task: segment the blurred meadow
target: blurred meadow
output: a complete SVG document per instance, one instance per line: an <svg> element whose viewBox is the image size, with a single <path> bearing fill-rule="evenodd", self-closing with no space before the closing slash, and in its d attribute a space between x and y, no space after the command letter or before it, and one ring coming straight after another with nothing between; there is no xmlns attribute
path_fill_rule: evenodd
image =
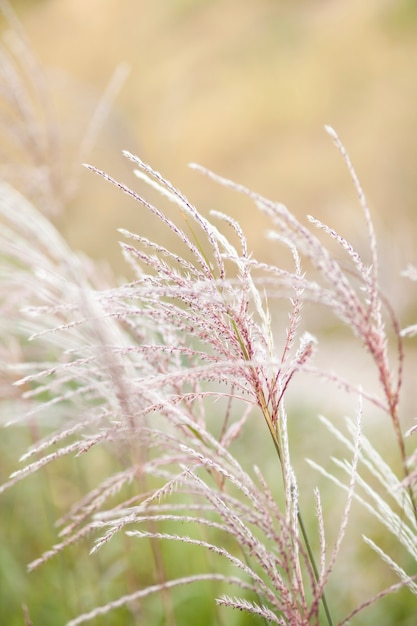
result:
<svg viewBox="0 0 417 626"><path fill-rule="evenodd" d="M294 0L56 0L16 0L11 3L33 54L34 69L41 78L45 130L53 140L43 164L54 172L55 187L44 200L46 210L71 246L95 259L109 274L130 278L118 244L120 227L154 238L167 247L174 245L156 222L135 203L82 167L85 160L137 189L141 187L121 153L125 149L139 156L184 192L203 214L215 207L239 220L255 256L272 263L280 253L272 241L264 245L268 222L245 200L186 167L193 161L289 207L302 222L309 213L338 230L362 252L366 244L363 221L356 194L344 164L323 127L326 123L335 128L348 150L369 202L378 238L382 286L403 325L415 322L417 310L416 290L400 274L410 263L417 264L416 239L417 157L417 3L413 0ZM112 450L104 448L85 459L63 459L0 496L0 626L59 626L91 607L130 592L152 579L151 557L142 546L134 550L120 538L89 558L89 537L30 574L25 567L58 540L55 521L113 468L116 472L124 463ZM290 428L300 429L295 456L306 481L301 488L307 493L322 479L303 464L305 455L313 458L324 433L317 430L316 413L339 418L354 410L354 401L330 394L316 382L306 381L303 390L290 390L288 402L294 413ZM330 583L332 599L344 609L396 579L365 546L355 546L359 572L348 568ZM263 622L236 611L220 616L212 601L214 582L179 590L173 599L178 626L251 625ZM371 389L378 383L365 360L356 361L355 344L337 325L313 311L311 332L322 333L324 349L316 358L324 367L331 366L335 342L343 373ZM353 625L414 626L417 612L415 598L403 591L358 616ZM0 438L0 484L18 467L17 460L48 426L34 421L27 426L3 429ZM12 145L6 127L0 151L1 176L37 202L40 190L24 173L30 170L32 156ZM159 598L151 597L144 604L113 612L91 624L110 626L166 623ZM163 550L168 574L186 575L190 568L216 567L197 551L169 545ZM269 438L250 422L235 452L273 473L266 461ZM403 401L404 429L410 428L417 413L413 368L408 368ZM109 84L115 95L92 142L87 129ZM6 423L17 406L6 383L1 387L0 422ZM365 429L381 432L381 447L392 426L376 413ZM3 17L0 28L4 37L17 26ZM329 441L325 449L329 458L336 443ZM409 363L415 360L410 339ZM362 524L362 511L356 511L358 525Z"/></svg>

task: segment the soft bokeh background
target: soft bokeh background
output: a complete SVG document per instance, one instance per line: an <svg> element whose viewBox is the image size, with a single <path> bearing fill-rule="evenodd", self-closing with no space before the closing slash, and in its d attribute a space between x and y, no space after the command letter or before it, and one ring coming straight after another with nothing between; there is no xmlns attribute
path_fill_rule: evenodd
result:
<svg viewBox="0 0 417 626"><path fill-rule="evenodd" d="M309 212L331 222L345 234L360 240L363 224L351 184L342 162L322 126L333 125L346 145L371 203L378 233L387 236L387 273L394 263L395 271L415 258L412 222L415 210L417 155L415 140L417 133L417 4L412 0L298 0L294 2L271 0L170 0L164 1L118 0L35 0L13 2L38 60L50 83L61 144L79 145L93 108L118 65L125 62L130 71L88 160L129 181L130 166L119 156L123 148L134 152L178 185L203 211L217 205L235 212L249 229L253 245L264 249L262 222L244 207L239 213L239 199L227 196L227 208L225 194L186 167L192 160L286 204L301 218ZM80 193L66 212L63 228L70 241L98 257L106 257L120 270L120 255L115 242L115 228L121 226L141 229L146 218L142 211L80 168Z"/></svg>
<svg viewBox="0 0 417 626"><path fill-rule="evenodd" d="M71 245L109 263L118 276L127 272L118 247L118 226L159 238L164 243L165 234L152 232L157 226L139 206L82 168L77 156L95 107L119 64L130 69L91 150L82 157L139 189L141 184L132 177L130 164L120 155L124 148L136 153L184 191L203 213L214 207L230 213L240 221L256 254L271 262L278 254L272 245L265 246L264 233L268 226L246 201L217 187L186 166L192 160L285 204L300 218L310 213L331 224L363 251L366 246L362 216L346 169L323 126L333 125L346 145L368 197L380 241L382 281L405 324L412 321L416 310L413 288L398 275L410 261L416 263L415 220L417 189L417 3L413 0L182 0L17 0L12 3L43 75L50 114L44 123L52 127L58 149L54 163L60 185L75 174L77 190L53 218ZM84 608L102 599L86 597L104 577L84 556L86 545L70 561L60 560L58 568L27 577L23 565L54 542L53 516L83 493L67 477L71 468L64 464L41 484L31 479L2 502L2 588L0 616L7 610L7 626L22 624L20 605L24 598L32 606L34 625L55 626L73 614L77 601ZM15 459L34 434L16 432L3 439L2 480L15 466ZM415 624L401 613L401 600L396 618L373 613L379 624ZM118 595L117 581L122 563L115 560L111 574L106 563L101 564L113 586L112 598ZM208 624L208 615L198 603L190 625ZM134 624L134 615L111 617L105 624ZM120 594L135 587L135 568L120 587ZM24 160L24 154L8 153L3 144L2 161ZM71 571L71 588L62 589L60 572ZM344 363L350 359L350 345L340 344ZM86 468L80 470L81 484L91 478ZM14 519L27 519L25 529L16 528ZM44 511L49 493L53 494L51 510ZM406 408L415 410L415 397L411 395ZM98 458L95 471L100 476L102 458ZM2 30L10 28L3 19Z"/></svg>

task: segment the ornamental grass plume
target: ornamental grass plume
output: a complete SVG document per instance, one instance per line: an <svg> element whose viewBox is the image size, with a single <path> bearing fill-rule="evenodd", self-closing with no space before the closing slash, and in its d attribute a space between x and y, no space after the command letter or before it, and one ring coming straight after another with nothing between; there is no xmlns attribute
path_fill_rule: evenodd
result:
<svg viewBox="0 0 417 626"><path fill-rule="evenodd" d="M196 171L248 198L271 221L270 241L289 255L290 265L256 259L237 220L218 210L206 217L170 182L130 152L124 152L140 182L160 194L157 204L89 164L87 168L135 200L171 234L172 247L120 228L122 250L133 277L130 282L118 281L87 257L72 251L49 218L59 216L76 188L76 168L97 134L124 72L117 71L70 165L62 165L62 141L49 106L46 84L7 2L0 0L0 7L14 28L0 51L0 70L7 98L1 115L7 132L3 144L12 147L17 165L3 164L0 188L0 395L8 428L27 423L33 442L20 458L21 465L0 487L0 493L66 456L93 468L95 450L107 450L118 462L106 465L104 476L91 472L95 484L58 519L56 542L29 564L29 570L51 566L56 557L84 538L95 558L123 536L129 551L138 543L154 563L133 590L70 612L68 626L94 621L103 625L119 607L132 607L132 623L144 623L141 607L146 597L159 596L166 624L179 624L176 589L210 582L216 610L212 621L221 626L235 608L256 623L302 626L355 624L366 608L404 587L410 592L410 606L416 607L417 522L416 517L417 452L407 451L406 438L417 432L413 425L404 435L400 407L405 362L403 341L417 332L414 324L402 330L391 305L380 289L376 237L368 205L348 155L333 129L326 128L342 155L357 192L364 217L370 258L365 258L341 235L312 216L307 227L285 207L194 164ZM310 467L331 487L307 491L297 453L297 441L305 432L287 398L294 389L303 394L306 376L353 398L357 412L340 425L334 415L319 418L337 444L337 453L329 459L327 440L317 449L307 445ZM331 371L314 365L314 355L322 349L322 341L312 333L311 302L339 321L357 340L373 364L380 389L360 387L336 373L340 357L335 353ZM345 542L351 552L362 543L393 573L394 581L352 602L354 581L343 575ZM364 433L364 425L375 409L389 418L393 435L388 456L378 450L378 441ZM172 565L166 546L177 546L176 555L202 553L206 559ZM136 572L142 562L130 563L121 549L119 563ZM344 497L337 522L332 501L338 493ZM356 528L358 504L367 515L365 525ZM31 606L23 603L24 623L31 624ZM404 274L415 282L417 272L411 265ZM308 407L308 421L315 419L315 408ZM336 598L334 579L341 588ZM244 447L249 432L250 446Z"/></svg>
<svg viewBox="0 0 417 626"><path fill-rule="evenodd" d="M175 624L174 587L211 580L216 582L218 606L241 610L266 623L296 626L345 624L372 603L404 586L417 596L415 565L417 560L415 475L416 455L407 455L399 413L403 363L403 333L379 286L376 238L366 201L347 154L333 129L327 129L342 153L357 190L368 233L370 260L365 262L347 240L319 221L309 217L310 224L337 243L349 265L336 260L319 238L284 207L195 165L204 175L249 197L272 222L270 237L290 252L293 270L256 260L237 221L215 210L209 219L201 214L177 188L134 155L125 152L137 175L176 208L176 219L132 189L94 167L87 167L131 197L158 218L161 227L170 230L182 252L176 252L144 236L121 229L123 253L135 277L128 284L105 283L89 260L74 253L35 207L4 182L0 185L3 337L13 332L20 354L5 367L5 376L22 390L19 420L45 420L49 433L34 442L20 460L24 463L1 488L1 492L64 455L84 456L100 446L112 449L120 460L121 470L104 478L58 521L59 540L28 566L33 571L85 536L96 553L122 532L128 542L150 542L156 573L153 581L122 597L111 599L69 620L69 626L82 624L156 593L161 595L167 624ZM357 399L357 413L344 430L328 418L323 420L344 451L329 470L324 449L321 463L309 462L346 496L333 546L329 546L328 527L334 528L334 516L327 520L320 491L312 493L307 507L315 510L316 525L305 523L306 498L300 495L286 404L287 393L302 373L335 383ZM327 594L328 583L337 565L355 501L373 515L399 547L391 553L372 539L372 529L359 533L399 580L353 607L343 616ZM372 359L381 387L377 395L314 367L312 359L321 342L302 328L309 328L304 304L312 301L321 305L354 333ZM362 424L371 406L384 410L392 424L402 472L398 476L362 431ZM162 545L167 542L196 548L209 554L208 569L168 578ZM272 442L271 463L280 469L267 476L257 465L259 449L243 451L235 442L249 429L265 429ZM277 330L270 301L277 299L281 308L289 307L288 328ZM395 340L395 365L389 360L387 323Z"/></svg>

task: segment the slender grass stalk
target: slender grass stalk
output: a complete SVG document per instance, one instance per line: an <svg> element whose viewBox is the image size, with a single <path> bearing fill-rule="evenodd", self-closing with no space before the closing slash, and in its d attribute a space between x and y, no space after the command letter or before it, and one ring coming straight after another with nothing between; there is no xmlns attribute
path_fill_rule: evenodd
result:
<svg viewBox="0 0 417 626"><path fill-rule="evenodd" d="M135 275L129 284L101 286L84 260L74 254L44 217L9 187L0 186L0 215L6 226L0 233L0 247L7 270L0 271L5 286L4 329L19 321L18 341L29 336L37 347L14 371L29 416L54 415L50 434L33 444L21 460L25 465L14 473L1 491L63 456L87 454L95 446L112 445L125 461L121 472L102 480L61 522L60 541L29 565L34 570L88 534L99 533L92 554L103 547L122 531L130 541L149 541L156 566L157 584L108 602L72 620L71 625L80 624L153 593L162 594L166 621L175 624L171 588L205 579L239 588L242 597L220 596L217 605L247 611L269 623L291 626L318 626L321 615L329 626L344 622L333 616L325 593L346 532L352 501L357 501L376 517L410 555L415 556L416 518L412 457L407 457L399 410L404 350L399 339L396 368L389 363L386 321L391 320L396 338L400 337L399 326L379 293L375 236L362 191L359 196L365 214L372 262L368 266L345 239L312 217L311 223L337 242L350 263L348 272L322 242L284 207L206 171L215 180L249 196L279 231L272 236L292 254L293 272L253 259L239 225L231 218L216 212L213 218L233 229L234 245L168 181L134 155L125 154L140 170L139 177L176 205L180 218L173 219L137 192L95 168L88 167L154 214L184 248L180 254L140 235L123 231L122 249ZM319 494L315 492L321 560L314 554L305 519L300 511L296 477L290 460L285 401L300 372L318 374L309 364L315 348L312 336L298 330L304 301L321 305L351 329L372 359L380 381L378 399L335 376L327 378L383 409L394 425L395 445L400 451L403 475L400 481L367 440L348 423L349 436L329 428L352 456L352 460L335 459L336 470L348 481L314 466L348 494L337 537L329 559L326 546L326 524ZM272 439L281 474L285 505L279 506L260 470L246 471L231 450L248 421L258 416ZM213 571L167 580L162 545L164 541L208 551L240 576ZM267 301L276 296L290 304L290 320L278 351ZM412 575L368 537L365 541L413 593L417 591ZM185 531L182 522L204 530L203 539ZM136 494L127 500L121 493L125 485L134 485ZM30 304L23 312L15 305L23 297ZM303 272L301 259L307 258L309 270ZM161 526L166 523L175 525L173 532ZM364 479L364 468L371 476L371 481ZM216 540L217 532L228 541Z"/></svg>
<svg viewBox="0 0 417 626"><path fill-rule="evenodd" d="M285 471L282 465L283 461L282 462L281 446L279 438L271 418L263 392L260 391L259 396L259 400L262 412L264 416L275 447L282 471L282 475L284 482L284 489L286 492L285 477ZM315 558L313 553L308 535L304 522L303 517L299 509L297 511L297 518L300 529L307 551L310 562L315 576L316 582L319 582L319 574ZM329 626L333 626L333 621L325 592L323 592L321 598L323 606Z"/></svg>
<svg viewBox="0 0 417 626"><path fill-rule="evenodd" d="M277 454L281 469L284 486L284 492L287 493L286 476L286 471L283 462L279 432L279 420L275 418L275 425L271 416L267 401L261 386L256 390L257 396L257 401L265 420ZM319 582L319 574L315 559L303 518L298 506L297 507L297 517L301 533L305 544L312 569L317 583ZM244 358L247 361L251 361L248 352L232 313L228 313L229 317ZM204 248L183 211L181 211L183 217L201 254L209 267L213 270L211 263L204 251ZM323 592L321 598L324 610L329 626L333 626L333 622L330 611L325 592ZM251 366L250 367L253 379L257 380L256 370ZM280 395L275 408L279 410L279 404L285 390L283 390ZM298 577L302 580L301 571Z"/></svg>

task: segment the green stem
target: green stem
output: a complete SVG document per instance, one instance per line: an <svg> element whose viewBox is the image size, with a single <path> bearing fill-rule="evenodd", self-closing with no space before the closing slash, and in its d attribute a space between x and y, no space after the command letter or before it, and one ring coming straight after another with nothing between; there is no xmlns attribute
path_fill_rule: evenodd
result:
<svg viewBox="0 0 417 626"><path fill-rule="evenodd" d="M307 552L313 571L314 577L318 583L319 575L315 560L308 537L301 513L298 510L297 517L302 536L306 547ZM321 597L323 607L329 626L333 626L333 622L325 592L323 591Z"/></svg>
<svg viewBox="0 0 417 626"><path fill-rule="evenodd" d="M258 394L258 399L260 403L261 409L272 437L273 441L281 466L284 483L285 487L285 475L283 469L283 463L279 438L275 428L268 409L263 391L261 390ZM297 514L297 518L299 526L316 582L319 582L319 574L315 559L308 536L308 534L300 511L298 509ZM329 626L333 626L333 622L326 596L324 589L321 596L321 600L323 607Z"/></svg>

